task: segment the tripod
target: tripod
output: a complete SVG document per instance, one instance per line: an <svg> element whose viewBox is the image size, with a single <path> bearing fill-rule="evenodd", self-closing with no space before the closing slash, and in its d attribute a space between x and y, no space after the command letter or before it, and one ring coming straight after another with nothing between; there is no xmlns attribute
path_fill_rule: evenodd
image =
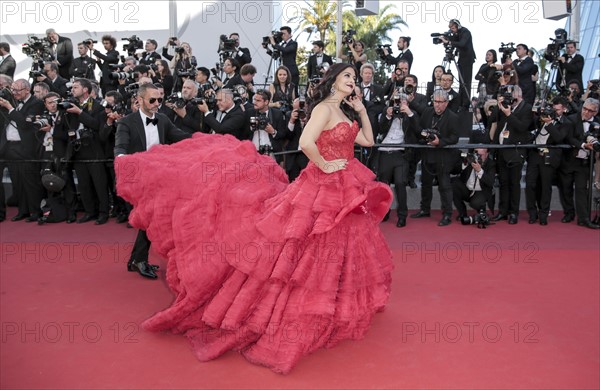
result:
<svg viewBox="0 0 600 390"><path fill-rule="evenodd" d="M545 82L540 93L540 101L542 102L546 101L548 95L552 90L555 86L558 89L564 89L566 86L566 80L565 80L562 67L560 65L559 61L556 60L552 62L550 72L548 72L548 77ZM561 85L556 86L556 77L560 75ZM542 69L542 80L544 77L547 69Z"/></svg>
<svg viewBox="0 0 600 390"><path fill-rule="evenodd" d="M279 67L279 63L280 53L278 50L267 50L267 55L268 53L270 57L270 61L268 67L268 68L263 85L263 88L268 88L269 83L269 79L271 75L271 71L273 70L273 74L275 78L277 77L276 73L276 69Z"/></svg>

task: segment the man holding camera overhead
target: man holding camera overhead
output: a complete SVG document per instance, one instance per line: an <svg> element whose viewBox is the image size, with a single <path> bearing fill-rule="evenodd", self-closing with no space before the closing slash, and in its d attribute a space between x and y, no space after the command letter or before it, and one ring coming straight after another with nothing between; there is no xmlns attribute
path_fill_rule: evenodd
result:
<svg viewBox="0 0 600 390"><path fill-rule="evenodd" d="M453 19L449 21L449 27L450 31L453 35L450 42L444 35L440 36L440 39L445 45L450 44L457 49L459 58L457 63L459 72L463 80L459 80L467 88L460 87L460 102L459 106L464 109L470 105L471 88L473 64L476 58L475 52L473 47L472 36L469 30L461 25L457 19Z"/></svg>
<svg viewBox="0 0 600 390"><path fill-rule="evenodd" d="M290 27L286 26L282 26L280 29L281 37L280 43L277 43L273 35L269 35L270 42L273 48L274 49L280 51L281 55L282 65L286 66L290 71L292 78L292 82L296 88L296 96L298 96L299 74L299 70L296 63L297 47L298 49L297 43L292 38L292 31Z"/></svg>
<svg viewBox="0 0 600 390"><path fill-rule="evenodd" d="M116 39L110 35L104 35L102 38L102 44L107 54L103 54L98 51L93 49L93 43L88 45L89 50L91 51L96 58L97 63L102 72L102 75L100 81L100 86L104 95L109 91L116 90L118 86L117 80L112 80L109 76L113 71L110 65L113 64L118 64L119 60L119 53L116 49Z"/></svg>
<svg viewBox="0 0 600 390"><path fill-rule="evenodd" d="M323 41L318 40L313 42L313 54L309 57L307 65L307 73L308 79L321 78L327 66L331 66L333 62L331 57L324 53L324 45Z"/></svg>

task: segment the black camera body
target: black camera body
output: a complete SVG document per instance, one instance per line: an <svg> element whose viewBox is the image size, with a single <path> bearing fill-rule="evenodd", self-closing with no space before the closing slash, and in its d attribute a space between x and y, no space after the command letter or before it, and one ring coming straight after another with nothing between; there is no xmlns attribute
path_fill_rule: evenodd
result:
<svg viewBox="0 0 600 390"><path fill-rule="evenodd" d="M468 152L463 155L463 162L468 165L470 165L474 163L482 164L482 160L480 155L476 152Z"/></svg>
<svg viewBox="0 0 600 390"><path fill-rule="evenodd" d="M392 48L390 44L378 44L376 50L375 48L376 53L382 61L386 61L387 56L386 55L383 49L387 49L388 55L392 55L393 51Z"/></svg>
<svg viewBox="0 0 600 390"><path fill-rule="evenodd" d="M72 107L73 105L79 107L79 100L73 97L68 97L70 98L64 99L60 102L57 103L58 110L65 110Z"/></svg>
<svg viewBox="0 0 600 390"><path fill-rule="evenodd" d="M144 44L143 43L141 39L135 35L129 37L122 38L120 39L128 41L128 43L123 45L123 50L127 51L130 55L134 53L135 51L139 49L143 49Z"/></svg>
<svg viewBox="0 0 600 390"><path fill-rule="evenodd" d="M283 33L280 31L272 31L270 35L272 35L275 42L277 44L281 43L283 40ZM266 36L261 38L263 39L262 44L263 48L267 49L268 45L270 45L270 36Z"/></svg>
<svg viewBox="0 0 600 390"><path fill-rule="evenodd" d="M185 107L187 104L187 102L183 97L181 92L175 92L167 97L165 101L165 103L173 104L175 107L179 109Z"/></svg>
<svg viewBox="0 0 600 390"><path fill-rule="evenodd" d="M197 105L203 103L207 105L209 109L209 110L213 110L217 107L216 102L216 97L213 95L206 97L197 97L190 100L190 104Z"/></svg>
<svg viewBox="0 0 600 390"><path fill-rule="evenodd" d="M499 50L500 53L503 53L504 56L509 57L516 51L515 45L514 42L510 42L506 44L502 42L500 47Z"/></svg>
<svg viewBox="0 0 600 390"><path fill-rule="evenodd" d="M179 54L184 54L185 52L185 48L180 46L176 47L175 47L174 51Z"/></svg>
<svg viewBox="0 0 600 390"><path fill-rule="evenodd" d="M352 29L348 29L350 30L344 31L342 33L342 43L346 45L352 45L354 42L354 36L356 35L356 31Z"/></svg>
<svg viewBox="0 0 600 390"><path fill-rule="evenodd" d="M124 72L120 71L122 72L113 72L109 74L109 78L112 80L134 80L136 75L135 72Z"/></svg>
<svg viewBox="0 0 600 390"><path fill-rule="evenodd" d="M426 128L421 130L420 135L421 139L426 143L434 141L436 137L440 138L440 133L438 129L428 129Z"/></svg>
<svg viewBox="0 0 600 390"><path fill-rule="evenodd" d="M109 104L106 100L102 100L100 104L100 105L106 109L108 109L112 112L119 113L117 114L123 115L125 114L127 110L127 106L126 105L122 103L118 103L113 105Z"/></svg>
<svg viewBox="0 0 600 390"><path fill-rule="evenodd" d="M96 44L99 42L96 40L91 39L87 39L82 42L85 46L90 46L94 44Z"/></svg>
<svg viewBox="0 0 600 390"><path fill-rule="evenodd" d="M45 62L49 62L55 59L54 55L52 51L52 45L50 41L46 38L39 38L33 35L29 36L27 42L22 45L22 51L26 56L31 57L35 60L41 60Z"/></svg>
<svg viewBox="0 0 600 390"><path fill-rule="evenodd" d="M269 120L266 115L265 113L258 113L258 115L253 117L250 117L250 126L252 131L263 130L265 130L268 124L269 124Z"/></svg>
<svg viewBox="0 0 600 390"><path fill-rule="evenodd" d="M500 86L498 92L498 96L503 98L503 100L502 104L505 108L509 108L513 104L515 100L513 96L513 92L514 86L512 85L502 85L504 86Z"/></svg>
<svg viewBox="0 0 600 390"><path fill-rule="evenodd" d="M453 33L450 29L446 32L442 33L432 33L429 35L433 38L432 42L437 45L438 44L442 44L443 42L441 38L442 37L443 37L450 42L446 44L451 44L449 43L458 39L457 34Z"/></svg>
<svg viewBox="0 0 600 390"><path fill-rule="evenodd" d="M178 70L177 72L177 76L180 77L187 77L193 79L195 78L197 73L197 69L192 67L186 70Z"/></svg>
<svg viewBox="0 0 600 390"><path fill-rule="evenodd" d="M176 40L177 42L177 37L170 37L169 40L169 45L172 46L177 46Z"/></svg>
<svg viewBox="0 0 600 390"><path fill-rule="evenodd" d="M596 152L600 152L600 124L596 122L591 122L588 131L584 133L584 136L586 140L586 143L591 143L594 151Z"/></svg>
<svg viewBox="0 0 600 390"><path fill-rule="evenodd" d="M546 49L544 53L544 58L549 61L556 65L556 62L561 55L560 52L566 46L567 40L567 34L566 30L558 28L560 29L555 30L555 38L549 38L553 43L548 44Z"/></svg>
<svg viewBox="0 0 600 390"><path fill-rule="evenodd" d="M556 119L556 113L552 105L546 103L538 107L536 111L536 114L541 117L549 117L553 119Z"/></svg>
<svg viewBox="0 0 600 390"><path fill-rule="evenodd" d="M461 223L464 225L471 225L476 224L479 229L483 229L487 228L488 225L490 225L490 219L485 210L481 210L479 213L474 216L466 216L461 218Z"/></svg>

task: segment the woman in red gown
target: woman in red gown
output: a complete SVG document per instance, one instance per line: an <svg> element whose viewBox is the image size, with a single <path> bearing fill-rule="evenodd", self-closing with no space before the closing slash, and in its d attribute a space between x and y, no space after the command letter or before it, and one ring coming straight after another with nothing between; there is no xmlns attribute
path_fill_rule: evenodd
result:
<svg viewBox="0 0 600 390"><path fill-rule="evenodd" d="M348 64L338 64L331 66L319 86L311 114L300 140L301 148L311 161L294 183L288 184L285 173L272 158L258 154L250 141L241 142L230 136L199 134L173 145L157 145L147 152L120 157L118 161L118 192L135 206L129 220L134 226L145 229L157 252L167 259L166 279L176 298L172 305L144 322L143 328L153 331L168 331L187 336L199 361L211 360L230 350L240 351L249 362L266 366L279 373L288 373L301 357L321 347L331 347L345 339L360 339L365 335L374 314L383 309L390 295L392 256L378 225L388 210L393 197L389 187L374 181L373 173L354 158L354 143L365 146L373 145L373 136L367 113L360 99L350 96L354 89L356 76L354 68Z"/></svg>

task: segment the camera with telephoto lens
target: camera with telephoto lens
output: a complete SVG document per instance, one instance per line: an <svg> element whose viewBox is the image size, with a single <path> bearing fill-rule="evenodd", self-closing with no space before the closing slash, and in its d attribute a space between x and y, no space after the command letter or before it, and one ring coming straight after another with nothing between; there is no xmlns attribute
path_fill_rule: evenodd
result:
<svg viewBox="0 0 600 390"><path fill-rule="evenodd" d="M506 108L507 108L511 107L515 100L513 96L513 92L514 86L512 85L502 85L504 86L500 86L498 92L498 96L503 98L503 100L502 105Z"/></svg>
<svg viewBox="0 0 600 390"><path fill-rule="evenodd" d="M431 142L435 140L436 136L439 138L440 137L440 133L438 129L428 129L426 128L421 130L420 135L422 141L426 143Z"/></svg>
<svg viewBox="0 0 600 390"><path fill-rule="evenodd" d="M125 92L133 96L136 96L138 91L140 87L140 84L137 82L133 83L132 83L124 87Z"/></svg>
<svg viewBox="0 0 600 390"><path fill-rule="evenodd" d="M354 42L354 36L356 35L356 31L352 29L348 29L350 30L344 31L342 33L342 44L348 45L352 45Z"/></svg>
<svg viewBox="0 0 600 390"><path fill-rule="evenodd" d="M298 115L298 119L304 120L306 117L306 108L305 110L306 103L305 99L302 97L300 98L299 99L299 107L297 111Z"/></svg>
<svg viewBox="0 0 600 390"><path fill-rule="evenodd" d="M584 138L585 136L586 143L591 143L594 151L596 152L600 152L600 124L596 122L590 122L588 131L584 133Z"/></svg>
<svg viewBox="0 0 600 390"><path fill-rule="evenodd" d="M461 223L464 225L472 225L476 224L479 229L485 229L489 224L490 226L490 219L485 210L480 210L479 213L474 216L466 216L461 218Z"/></svg>
<svg viewBox="0 0 600 390"><path fill-rule="evenodd" d="M177 75L178 77L182 77L195 78L195 77L197 73L197 69L195 68L190 68L186 70L179 70L177 71Z"/></svg>
<svg viewBox="0 0 600 390"><path fill-rule="evenodd" d="M283 32L279 31L273 31L269 34L272 35L275 42L277 44L281 43L283 40ZM264 36L266 37L262 37L262 44L263 48L267 49L268 45L270 45L270 37L268 36Z"/></svg>
<svg viewBox="0 0 600 390"><path fill-rule="evenodd" d="M127 108L123 103L118 103L113 105L109 104L106 100L102 100L100 104L100 105L106 109L112 110L110 111L122 115L126 114Z"/></svg>
<svg viewBox="0 0 600 390"><path fill-rule="evenodd" d="M112 80L134 80L136 76L136 72L113 72L109 74L109 78Z"/></svg>
<svg viewBox="0 0 600 390"><path fill-rule="evenodd" d="M548 38L553 42L549 44L544 52L544 58L551 62L556 62L561 56L560 51L566 46L567 40L567 31L561 28L555 30L554 35L555 33L555 38Z"/></svg>
<svg viewBox="0 0 600 390"><path fill-rule="evenodd" d="M47 113L45 113L41 115L30 115L26 117L26 121L32 123L38 130L44 127L53 125L53 116Z"/></svg>
<svg viewBox="0 0 600 390"><path fill-rule="evenodd" d="M123 63L121 64L110 64L108 65L110 70L112 71L116 71L118 70L122 71L125 67L127 65Z"/></svg>
<svg viewBox="0 0 600 390"><path fill-rule="evenodd" d="M166 98L165 103L169 104L173 104L175 107L179 109L184 107L188 104L187 103L183 96L181 92L175 92L170 95Z"/></svg>
<svg viewBox="0 0 600 390"><path fill-rule="evenodd" d="M96 44L99 42L96 40L91 39L87 39L81 42L86 46L93 46L91 45Z"/></svg>
<svg viewBox="0 0 600 390"><path fill-rule="evenodd" d="M133 35L130 37L121 38L121 40L125 40L129 42L128 43L123 45L123 50L127 51L129 55L132 55L136 50L143 49L144 44L143 43L141 39L135 35Z"/></svg>
<svg viewBox="0 0 600 390"><path fill-rule="evenodd" d="M376 53L382 61L385 61L387 57L383 49L387 49L388 55L392 55L393 50L390 44L378 44L376 50L375 48Z"/></svg>
<svg viewBox="0 0 600 390"><path fill-rule="evenodd" d="M69 97L69 98L63 100L57 103L57 106L59 110L65 110L70 108L73 106L79 106L79 100L73 97Z"/></svg>
<svg viewBox="0 0 600 390"><path fill-rule="evenodd" d="M204 103L208 106L209 110L213 110L217 107L216 102L216 96L212 95L211 95L207 97L197 97L190 100L190 103L196 105Z"/></svg>
<svg viewBox="0 0 600 390"><path fill-rule="evenodd" d="M501 54L502 52L505 57L510 57L516 50L514 42L510 42L506 44L502 42L500 48L499 47L499 51Z"/></svg>
<svg viewBox="0 0 600 390"><path fill-rule="evenodd" d="M478 163L480 165L482 164L482 160L480 155L476 152L470 152L466 153L461 153L461 157L463 158L463 163L466 165L470 165L474 163Z"/></svg>
<svg viewBox="0 0 600 390"><path fill-rule="evenodd" d="M265 130L266 128L269 123L269 119L267 118L266 113L260 113L256 116L252 117L250 117L250 127L252 131L261 130Z"/></svg>
<svg viewBox="0 0 600 390"><path fill-rule="evenodd" d="M52 62L55 58L52 49L52 43L46 38L39 38L36 36L32 35L28 37L27 42L22 45L22 51L26 56L31 57L35 60L42 60L46 62Z"/></svg>
<svg viewBox="0 0 600 390"><path fill-rule="evenodd" d="M218 52L231 52L235 50L236 48L237 40L233 39L229 39L226 35L222 34L221 34L219 40L220 38L219 48Z"/></svg>
<svg viewBox="0 0 600 390"><path fill-rule="evenodd" d="M392 117L395 118L402 118L406 115L401 112L401 106L402 100L406 100L406 96L402 87L395 88L393 95L390 98L390 104L393 110Z"/></svg>
<svg viewBox="0 0 600 390"><path fill-rule="evenodd" d="M553 119L556 119L556 113L552 105L545 102L544 103L544 104L538 107L537 106L536 114L541 117L549 117Z"/></svg>
<svg viewBox="0 0 600 390"><path fill-rule="evenodd" d="M29 78L31 78L36 79L36 78L41 76L45 76L45 73L42 71L30 71L29 74Z"/></svg>
<svg viewBox="0 0 600 390"><path fill-rule="evenodd" d="M179 54L184 54L185 52L185 48L183 47L175 47L174 51Z"/></svg>
<svg viewBox="0 0 600 390"><path fill-rule="evenodd" d="M0 98L6 100L14 107L18 106L17 105L11 90L7 87L0 89Z"/></svg>
<svg viewBox="0 0 600 390"><path fill-rule="evenodd" d="M448 32L442 33L432 33L429 35L433 38L432 42L437 45L438 44L442 44L443 42L441 38L443 36L446 40L451 41L455 40L458 37L450 30L446 31Z"/></svg>

